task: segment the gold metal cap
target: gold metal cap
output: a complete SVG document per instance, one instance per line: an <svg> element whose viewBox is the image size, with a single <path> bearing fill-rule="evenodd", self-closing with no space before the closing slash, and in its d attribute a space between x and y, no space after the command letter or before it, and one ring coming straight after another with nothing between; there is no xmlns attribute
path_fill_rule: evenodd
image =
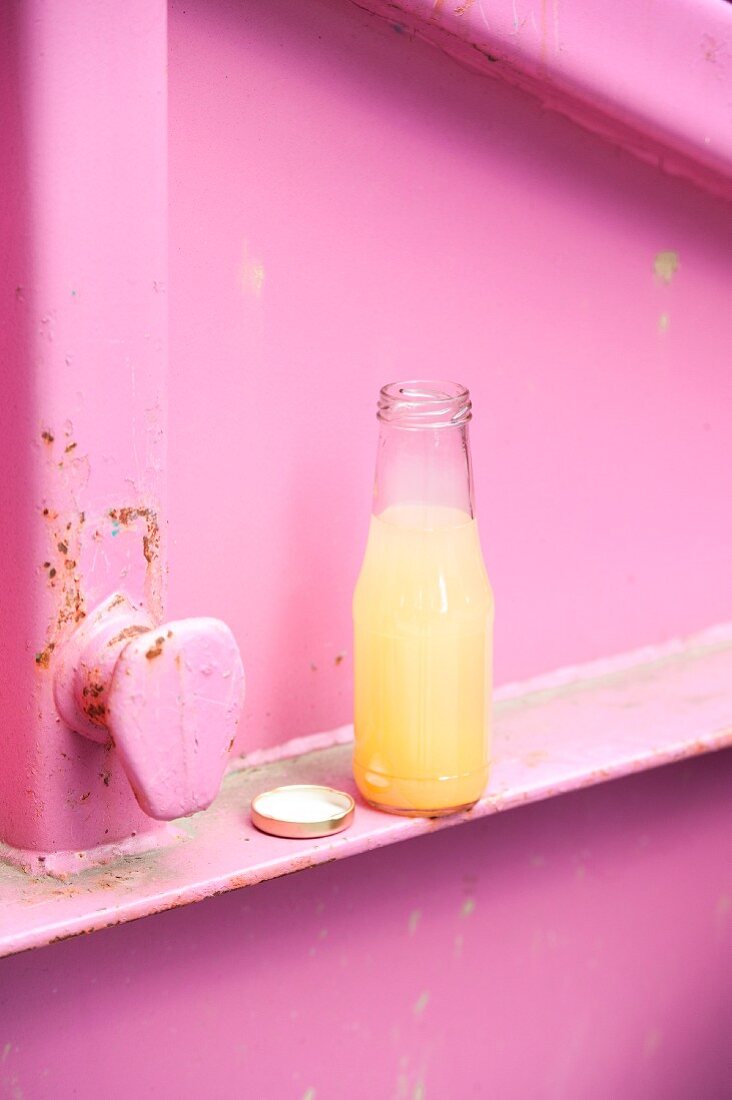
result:
<svg viewBox="0 0 732 1100"><path fill-rule="evenodd" d="M263 832L276 836L298 839L322 837L339 832L349 827L354 818L355 806L353 798L345 792L325 786L304 784L278 787L261 793L252 800L251 815L253 824Z"/></svg>

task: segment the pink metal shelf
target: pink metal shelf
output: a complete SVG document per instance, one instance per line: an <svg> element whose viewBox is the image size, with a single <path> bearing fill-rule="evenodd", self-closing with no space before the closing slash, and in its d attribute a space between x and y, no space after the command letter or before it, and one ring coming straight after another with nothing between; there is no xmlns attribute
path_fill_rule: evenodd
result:
<svg viewBox="0 0 732 1100"><path fill-rule="evenodd" d="M208 811L181 822L156 850L114 857L104 866L91 867L65 880L50 874L31 875L9 864L0 864L0 954L6 955L172 908L320 864L401 841L628 774L732 745L732 624L688 640L574 668L501 689L497 694L493 771L487 794L471 812L440 820L405 819L383 815L359 803L354 827L337 837L308 842L283 840L258 833L249 823L248 808L254 794L283 783L310 782L330 784L356 793L350 773L350 728L291 742L274 753L257 753L226 778L220 797Z"/></svg>

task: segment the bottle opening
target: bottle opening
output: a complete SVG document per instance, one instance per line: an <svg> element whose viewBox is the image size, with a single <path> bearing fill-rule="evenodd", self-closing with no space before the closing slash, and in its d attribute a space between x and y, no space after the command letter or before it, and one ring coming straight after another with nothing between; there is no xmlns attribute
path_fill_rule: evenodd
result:
<svg viewBox="0 0 732 1100"><path fill-rule="evenodd" d="M467 423L471 418L471 401L468 389L461 384L453 381L411 380L390 383L381 388L377 414L379 421L406 428L434 428L455 426Z"/></svg>

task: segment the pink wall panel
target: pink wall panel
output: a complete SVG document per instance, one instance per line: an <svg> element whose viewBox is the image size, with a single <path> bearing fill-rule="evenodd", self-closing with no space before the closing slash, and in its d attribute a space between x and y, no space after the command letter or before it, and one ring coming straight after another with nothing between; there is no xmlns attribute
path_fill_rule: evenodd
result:
<svg viewBox="0 0 732 1100"><path fill-rule="evenodd" d="M475 403L473 444L483 546L497 595L496 660L498 682L697 629L732 614L732 510L719 504L732 494L732 378L728 369L732 332L732 224L726 204L642 164L540 107L524 94L468 70L346 2L175 0L170 9L171 612L222 614L236 629L248 673L249 699L238 745L248 748L350 720L351 700L350 640L350 596L366 534L376 431L373 415L378 384L400 375L454 376L470 385ZM668 282L653 269L660 251L676 251L680 264Z"/></svg>
<svg viewBox="0 0 732 1100"><path fill-rule="evenodd" d="M0 972L0 1097L46 1100L71 1097L281 1100L454 1100L470 1097L555 1100L720 1100L729 1095L728 1031L732 1022L732 760L728 752L659 770L269 883L174 912L4 960Z"/></svg>

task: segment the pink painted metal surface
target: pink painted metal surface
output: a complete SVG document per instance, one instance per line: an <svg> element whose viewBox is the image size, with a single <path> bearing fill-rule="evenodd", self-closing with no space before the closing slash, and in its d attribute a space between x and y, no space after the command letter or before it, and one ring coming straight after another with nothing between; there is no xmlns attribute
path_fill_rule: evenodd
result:
<svg viewBox="0 0 732 1100"><path fill-rule="evenodd" d="M405 33L418 33L481 71L517 82L541 97L544 103L623 143L638 155L731 194L732 151L732 7L717 0L674 0L673 5L657 0L642 4L630 0L609 6L597 0L452 0L355 0L360 6L379 13Z"/></svg>
<svg viewBox="0 0 732 1100"><path fill-rule="evenodd" d="M56 4L49 0L2 4L3 110L9 117L2 136L11 171L0 204L11 247L2 266L3 399L0 403L3 538L0 542L0 712L0 838L23 850L53 851L109 843L154 826L137 804L116 753L77 734L60 720L53 696L54 655L91 608L122 587L160 621L165 573L163 443L167 398L167 248L166 9L162 0Z"/></svg>
<svg viewBox="0 0 732 1100"><path fill-rule="evenodd" d="M155 820L171 820L206 808L217 794L234 739L244 697L244 676L237 645L228 627L219 620L200 618L154 625L143 610L135 607L123 593L118 593L88 615L54 657L54 693L59 713L70 728L116 751L142 810Z"/></svg>
<svg viewBox="0 0 732 1100"><path fill-rule="evenodd" d="M218 792L233 742L243 700L244 684L242 667L236 643L228 627L218 619L177 620L131 640L122 652L115 669L109 694L110 726L119 755L142 809L155 820L169 820L207 808Z"/></svg>
<svg viewBox="0 0 732 1100"><path fill-rule="evenodd" d="M728 376L722 368L729 339L729 220L722 205L638 167L511 89L463 70L373 16L336 3L237 6L225 0L171 8L170 149L174 370L166 386L166 201L165 22L162 7L56 6L39 1L5 11L11 171L3 217L13 229L3 308L10 320L7 362L15 363L2 431L12 530L3 547L3 713L18 736L1 744L2 837L21 848L52 851L108 843L147 829L114 758L109 785L103 749L79 741L57 717L51 694L54 653L88 608L121 587L160 615L166 514L172 518L171 609L176 616L217 613L229 619L251 672L251 696L235 752L338 725L350 718L350 595L364 541L373 447L372 406L378 385L391 374L441 374L456 362L486 419L474 446L483 540L498 593L498 680L701 627L732 609L727 561L732 518L713 504L730 493ZM173 458L169 510L164 505L162 443L167 403L171 410ZM686 533L684 557L670 553L680 529ZM612 532L634 533L619 553ZM215 386L201 384L215 363ZM425 87L439 107L426 110ZM251 394L269 395L255 411ZM703 362L704 385L691 374Z"/></svg>
<svg viewBox="0 0 732 1100"><path fill-rule="evenodd" d="M728 1094L732 972L732 754L726 751L638 775L298 874L148 919L3 960L0 964L0 1095L38 1100L215 1097L219 1100L454 1100L458 1098L638 1100L721 1100Z"/></svg>
<svg viewBox="0 0 732 1100"><path fill-rule="evenodd" d="M196 836L155 832L160 852L121 857L115 840L150 823L138 812L120 768L106 789L97 747L57 725L49 698L57 612L77 614L65 523L84 517L81 561L89 608L121 586L160 594L163 558L156 548L163 511L172 519L169 615L226 617L241 645L252 686L238 750L269 746L350 720L350 593L365 539L375 428L372 407L380 383L409 373L443 376L449 365L471 387L485 427L473 436L483 542L498 595L497 669L499 682L682 633L731 616L729 207L547 113L533 99L478 72L468 72L414 37L339 0L193 0L170 7L170 323L174 370L163 388L167 285L165 244L165 15L159 2L0 4L4 187L0 197L0 827L12 841L81 852L80 845L108 839L118 871L96 868L68 883L3 869L16 918L13 939L44 941L233 885L236 868L259 876L298 866L289 847L253 859L222 845L217 807L183 825ZM18 1096L241 1096L259 1099L592 1096L600 1100L725 1096L730 1006L731 774L728 751L523 807L121 928L3 960L0 978L0 1090ZM572 725L582 703L547 699L502 721L538 722L520 761L506 741L507 803L551 793L547 780L588 778L594 724ZM651 744L640 741L639 709L618 709L619 770L726 744L721 700L666 692L646 699L655 723L675 722L681 739ZM241 849L260 841L249 838L243 799L250 778L235 773L226 782L221 805L231 796ZM703 110L715 113L723 95L727 56L699 57L702 81L712 81ZM662 89L680 119L697 70L672 71ZM549 706L559 722L559 760L531 757L544 751L537 727ZM161 432L170 405L170 510L163 499ZM209 836L211 858L185 879L185 847ZM653 37L674 34L681 1L647 26ZM333 750L329 776L347 781L347 749ZM688 49L696 50L710 6L698 10ZM608 42L606 9L585 48ZM565 758L564 728L577 731L577 756ZM641 81L651 52L625 71Z"/></svg>
<svg viewBox="0 0 732 1100"><path fill-rule="evenodd" d="M487 793L472 811L437 820L399 818L373 811L360 801L351 774L350 729L331 746L283 759L281 751L266 762L229 774L221 794L208 813L178 823L178 835L147 855L131 854L61 882L47 875L30 878L14 867L0 871L0 953L6 954L135 918L434 831L624 775L732 745L732 628L723 628L688 642L554 674L499 692L493 764ZM356 820L347 832L319 840L293 841L261 834L249 823L248 808L255 794L285 783L325 784L349 791L358 801ZM46 870L65 871L69 863L47 859Z"/></svg>
<svg viewBox="0 0 732 1100"><path fill-rule="evenodd" d="M379 386L390 377L455 375L472 389L475 413L472 439L481 541L496 594L496 675L498 683L698 630L732 615L732 510L719 504L732 498L732 377L728 369L732 332L732 225L728 205L603 143L516 89L460 66L431 47L346 2L176 1L170 11L171 378L170 383L170 614L217 614L232 624L247 669L248 696L235 750L245 752L352 721L351 597L366 539L376 436L375 404Z"/></svg>

